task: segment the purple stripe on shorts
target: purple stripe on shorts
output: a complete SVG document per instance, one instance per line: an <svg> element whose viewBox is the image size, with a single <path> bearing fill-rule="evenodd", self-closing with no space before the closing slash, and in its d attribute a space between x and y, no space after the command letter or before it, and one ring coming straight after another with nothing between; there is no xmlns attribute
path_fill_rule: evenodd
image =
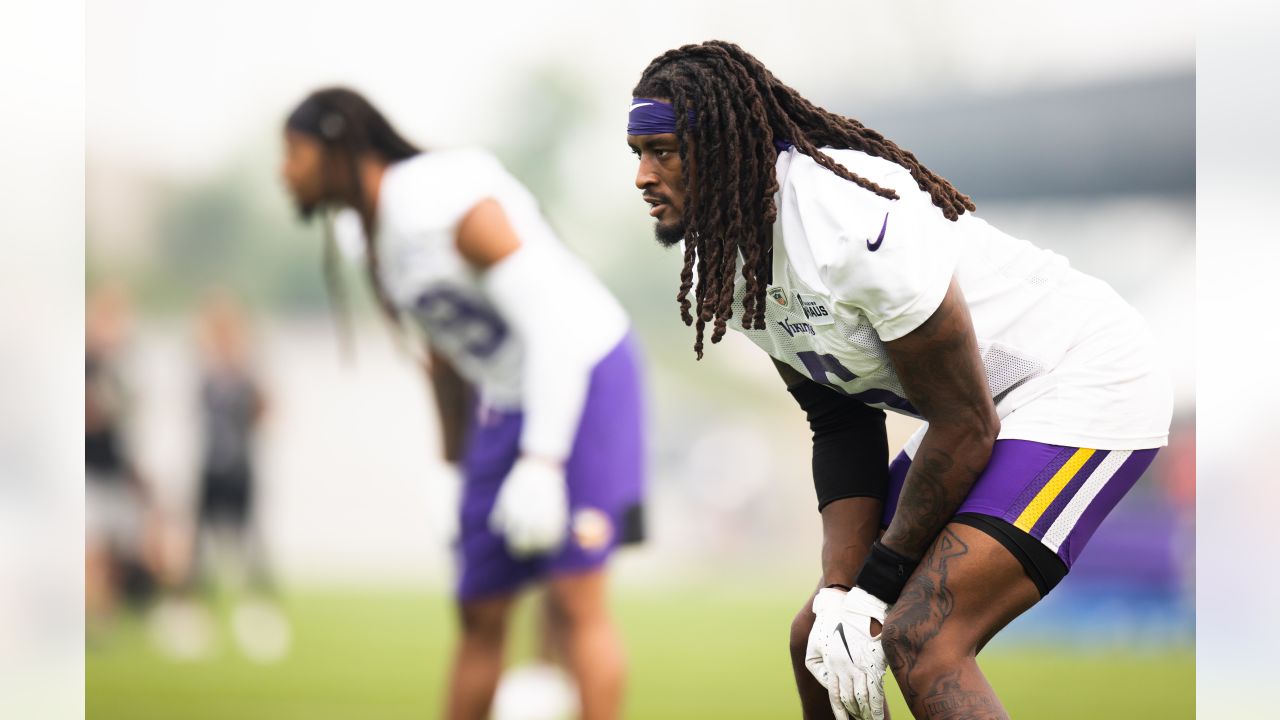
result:
<svg viewBox="0 0 1280 720"><path fill-rule="evenodd" d="M1133 450L1131 455L1108 481L1084 511L1058 550L1059 557L1070 567L1088 542L1102 521L1133 486L1151 463L1157 453L1157 449Z"/></svg>
<svg viewBox="0 0 1280 720"><path fill-rule="evenodd" d="M1059 493L1030 530L1030 534L1037 539L1042 539L1053 523L1102 461L1108 455L1110 451L1097 450L1084 463Z"/></svg>
<svg viewBox="0 0 1280 720"><path fill-rule="evenodd" d="M1016 459L1012 462L1004 461L997 464L994 450L992 459L988 466L997 465L1001 467L1001 474L1011 479L1031 476L1032 480L1027 484L1008 507L1004 519L1013 522L1078 449L1076 448L1042 444L1029 441L1004 441L1020 443L1020 445L1010 449ZM1045 457L1047 453L1056 451L1056 455L1049 459ZM1041 464L1048 460L1047 464Z"/></svg>
<svg viewBox="0 0 1280 720"><path fill-rule="evenodd" d="M900 452L891 463L889 469L889 485L882 513L882 526L887 527L896 512L899 498L911 460L905 452Z"/></svg>

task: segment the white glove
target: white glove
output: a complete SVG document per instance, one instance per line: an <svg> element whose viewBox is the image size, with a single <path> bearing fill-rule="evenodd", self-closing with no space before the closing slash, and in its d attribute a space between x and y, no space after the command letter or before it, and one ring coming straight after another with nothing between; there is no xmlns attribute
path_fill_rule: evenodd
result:
<svg viewBox="0 0 1280 720"><path fill-rule="evenodd" d="M883 720L885 716L883 677L886 670L886 660L879 634L871 636L871 619L883 624L888 604L856 587L846 594L834 589L824 589L814 598L813 609L817 618L810 634L805 665L828 690L836 719L852 718L856 720Z"/></svg>
<svg viewBox="0 0 1280 720"><path fill-rule="evenodd" d="M500 488L489 522L490 528L505 537L508 549L515 557L527 557L547 553L560 547L566 538L568 522L568 503L566 482L563 469L547 461L522 457L517 461Z"/></svg>
<svg viewBox="0 0 1280 720"><path fill-rule="evenodd" d="M805 665L814 676L823 686L828 688L834 720L848 720L848 716L839 698L838 692L831 689L837 687L829 682L829 672L823 657L822 648L825 639L834 632L834 628L840 621L840 611L846 592L835 588L824 588L819 590L812 602L811 607L816 617L807 641Z"/></svg>

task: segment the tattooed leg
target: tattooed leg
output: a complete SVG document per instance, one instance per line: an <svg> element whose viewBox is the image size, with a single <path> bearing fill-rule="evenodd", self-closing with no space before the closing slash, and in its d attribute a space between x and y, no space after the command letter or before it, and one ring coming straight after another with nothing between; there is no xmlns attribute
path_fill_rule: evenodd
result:
<svg viewBox="0 0 1280 720"><path fill-rule="evenodd" d="M1037 602L1040 594L1019 563L999 542L973 527L952 524L943 529L886 619L883 643L889 663L915 718L937 720L985 720L1009 717L975 661L978 651L990 637Z"/></svg>

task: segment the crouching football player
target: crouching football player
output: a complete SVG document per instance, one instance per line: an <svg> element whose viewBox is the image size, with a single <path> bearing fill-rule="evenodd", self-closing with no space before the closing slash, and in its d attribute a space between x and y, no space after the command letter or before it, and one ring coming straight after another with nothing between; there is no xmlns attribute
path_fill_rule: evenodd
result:
<svg viewBox="0 0 1280 720"><path fill-rule="evenodd" d="M1008 717L974 658L993 635L1038 602L1066 575L1098 526L1166 443L1173 393L1155 361L1150 334L1142 318L1105 283L1071 268L1064 257L1003 233L974 216L972 201L887 138L855 121L819 108L773 76L757 59L729 42L708 42L672 50L651 61L634 90L626 136L640 163L635 181L656 220L657 241L668 247L683 241L684 264L678 297L684 322L695 326L699 357L707 330L715 343L731 324L771 356L813 429L813 472L824 531L821 584L793 625L792 656L806 717L884 718L882 676L891 667L915 718ZM884 410L921 418L926 423L897 458L888 464Z"/></svg>

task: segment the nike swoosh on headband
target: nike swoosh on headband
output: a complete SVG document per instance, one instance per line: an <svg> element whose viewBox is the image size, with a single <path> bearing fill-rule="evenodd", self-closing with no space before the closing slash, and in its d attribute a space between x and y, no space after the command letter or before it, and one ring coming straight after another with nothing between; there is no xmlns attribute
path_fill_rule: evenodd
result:
<svg viewBox="0 0 1280 720"><path fill-rule="evenodd" d="M879 249L883 241L887 226L887 221L888 213L886 213L881 229L874 243L869 238L866 242L868 251L874 252Z"/></svg>
<svg viewBox="0 0 1280 720"><path fill-rule="evenodd" d="M650 106L655 103L635 103L630 106L630 110L634 110L641 107Z"/></svg>

